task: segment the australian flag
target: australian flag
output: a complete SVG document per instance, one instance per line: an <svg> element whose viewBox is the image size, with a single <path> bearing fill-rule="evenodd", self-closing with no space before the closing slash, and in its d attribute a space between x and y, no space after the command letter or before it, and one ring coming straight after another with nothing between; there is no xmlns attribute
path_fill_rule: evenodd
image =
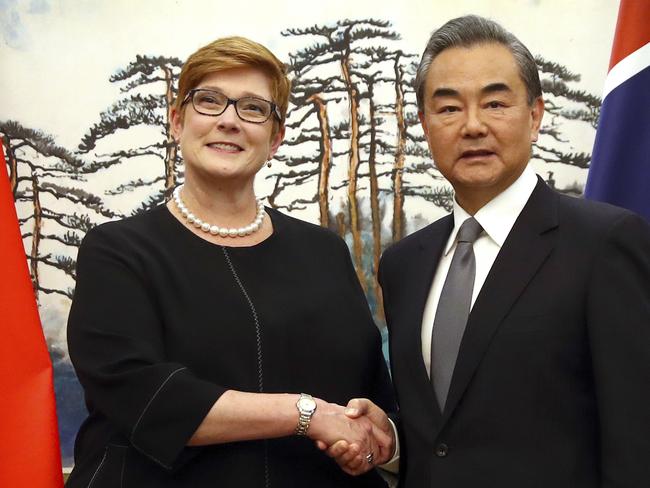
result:
<svg viewBox="0 0 650 488"><path fill-rule="evenodd" d="M621 0L613 47L593 153L584 196L590 199L604 201L633 210L650 222L650 0Z"/></svg>

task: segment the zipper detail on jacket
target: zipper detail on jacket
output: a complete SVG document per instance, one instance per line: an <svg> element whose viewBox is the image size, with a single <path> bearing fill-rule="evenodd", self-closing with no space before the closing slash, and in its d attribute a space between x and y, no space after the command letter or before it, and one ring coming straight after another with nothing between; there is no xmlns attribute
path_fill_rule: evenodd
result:
<svg viewBox="0 0 650 488"><path fill-rule="evenodd" d="M261 327L255 307L251 299L239 277L227 251L226 247L221 246L227 264L232 274L235 281L245 298L250 308L254 323L255 329L257 356L258 386L258 392L264 393L263 372L263 361L261 335ZM268 440L264 439L264 465L265 487L269 488L270 484L268 460Z"/></svg>

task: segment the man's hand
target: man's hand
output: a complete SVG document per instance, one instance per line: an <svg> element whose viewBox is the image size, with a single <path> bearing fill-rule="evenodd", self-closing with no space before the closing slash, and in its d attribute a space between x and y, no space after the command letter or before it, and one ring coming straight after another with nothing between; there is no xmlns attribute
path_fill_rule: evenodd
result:
<svg viewBox="0 0 650 488"><path fill-rule="evenodd" d="M327 454L335 459L346 473L353 475L361 474L373 468L377 458L383 459L383 455L386 446L392 444L391 434L387 434L380 428L374 424L369 416L362 414L364 406L354 407L350 410L342 406L317 400L318 406L310 425L307 436L314 440L320 449L327 450ZM379 414L375 413L374 417L380 418Z"/></svg>
<svg viewBox="0 0 650 488"><path fill-rule="evenodd" d="M328 455L336 460L342 470L351 475L358 475L367 472L377 464L383 464L390 460L394 454L395 442L393 429L384 411L368 399L351 399L345 410L345 414L349 419L357 421L367 420L371 422L372 426L371 432L375 440L370 444L369 451L363 451L362 446L342 440L330 445L322 441L317 441L317 445L321 450L325 450ZM368 457L371 452L372 456Z"/></svg>

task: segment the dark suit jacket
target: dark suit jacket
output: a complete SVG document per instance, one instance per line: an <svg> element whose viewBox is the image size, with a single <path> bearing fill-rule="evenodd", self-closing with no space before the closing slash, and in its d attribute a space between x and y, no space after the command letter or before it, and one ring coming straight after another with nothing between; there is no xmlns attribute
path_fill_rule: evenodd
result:
<svg viewBox="0 0 650 488"><path fill-rule="evenodd" d="M402 450L400 477L402 488L515 488L650 487L650 227L639 217L620 208L559 195L540 180L500 251L474 304L462 341L444 414L440 412L422 359L420 334L423 310L439 258L453 226L453 216L447 216L400 241L384 253L379 270L390 340L391 369L400 407L399 420Z"/></svg>

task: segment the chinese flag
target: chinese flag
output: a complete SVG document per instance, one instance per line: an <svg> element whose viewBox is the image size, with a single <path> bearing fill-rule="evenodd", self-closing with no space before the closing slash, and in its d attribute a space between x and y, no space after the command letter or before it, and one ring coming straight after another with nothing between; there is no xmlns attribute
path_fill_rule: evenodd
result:
<svg viewBox="0 0 650 488"><path fill-rule="evenodd" d="M61 488L63 484L51 364L40 321L28 269L13 199L9 183L4 155L0 144L0 255L2 259L2 269L0 276L0 487Z"/></svg>

